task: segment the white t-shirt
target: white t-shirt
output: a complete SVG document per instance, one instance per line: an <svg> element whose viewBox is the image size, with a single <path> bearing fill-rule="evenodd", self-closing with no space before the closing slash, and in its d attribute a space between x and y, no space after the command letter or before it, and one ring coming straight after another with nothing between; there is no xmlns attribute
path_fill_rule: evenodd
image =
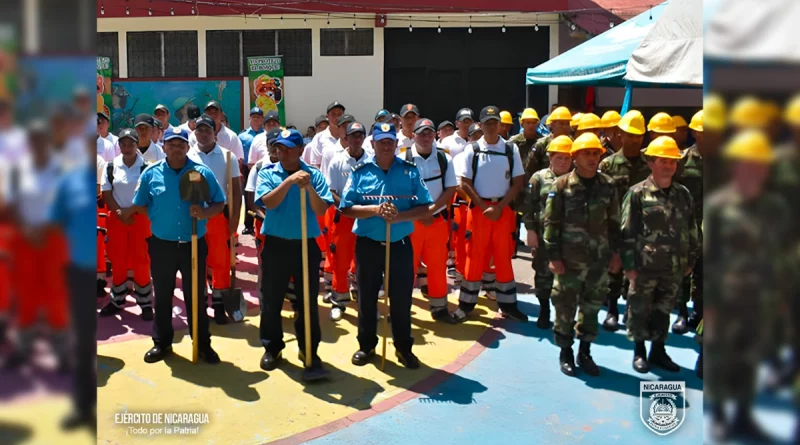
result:
<svg viewBox="0 0 800 445"><path fill-rule="evenodd" d="M246 192L255 192L257 184L259 170L254 167L249 172L245 189ZM263 158L262 167L263 168L274 163L269 159L269 155L268 157Z"/></svg>
<svg viewBox="0 0 800 445"><path fill-rule="evenodd" d="M13 127L6 130L0 130L0 162L17 162L23 158L27 152L27 136L24 129L17 127Z"/></svg>
<svg viewBox="0 0 800 445"><path fill-rule="evenodd" d="M106 163L100 155L97 155L97 185L101 185L101 180L103 175L104 175Z"/></svg>
<svg viewBox="0 0 800 445"><path fill-rule="evenodd" d="M368 148L374 151L373 143L373 139L372 135L368 135L365 140L363 144L362 143L362 148L366 149Z"/></svg>
<svg viewBox="0 0 800 445"><path fill-rule="evenodd" d="M439 146L445 151L455 158L459 153L463 152L464 149L469 143L468 139L461 138L457 132L452 135L447 137L440 142Z"/></svg>
<svg viewBox="0 0 800 445"><path fill-rule="evenodd" d="M187 131L187 133L193 133L193 129L189 127L189 122L187 121L179 126L179 128Z"/></svg>
<svg viewBox="0 0 800 445"><path fill-rule="evenodd" d="M141 156L137 155L136 160L131 167L127 167L124 162L121 154L112 161L113 169L112 175L113 185L109 182L107 168L102 172L101 191L112 191L112 195L119 206L124 209L132 206L137 184L145 163Z"/></svg>
<svg viewBox="0 0 800 445"><path fill-rule="evenodd" d="M328 170L328 180L330 189L338 194L342 193L353 167L362 162L366 161L374 156L374 150L362 146L363 152L362 156L358 159L351 157L348 151L344 150L336 154L332 160Z"/></svg>
<svg viewBox="0 0 800 445"><path fill-rule="evenodd" d="M307 164L314 166L320 166L322 161L322 155L324 147L328 145L332 146L336 144L338 140L331 135L330 128L326 128L323 132L317 133L309 144L305 148L302 158Z"/></svg>
<svg viewBox="0 0 800 445"><path fill-rule="evenodd" d="M323 148L322 158L320 168L321 171L328 182L330 184L328 173L329 166L333 158L339 153L346 150L341 144L341 140L337 140L337 142L333 146L327 145Z"/></svg>
<svg viewBox="0 0 800 445"><path fill-rule="evenodd" d="M414 142L413 137L413 133L411 138L405 136L402 131L397 133L397 144L396 155L398 156L405 153L406 149L411 147Z"/></svg>
<svg viewBox="0 0 800 445"><path fill-rule="evenodd" d="M116 156L114 146L112 142L105 138L98 136L97 141L97 155L103 158L104 161L109 162L113 161Z"/></svg>
<svg viewBox="0 0 800 445"><path fill-rule="evenodd" d="M151 142L149 147L147 151L143 153L139 152L140 155L146 163L150 164L155 163L163 159L166 159L166 155L161 147L152 142Z"/></svg>
<svg viewBox="0 0 800 445"><path fill-rule="evenodd" d="M418 152L415 143L411 148L412 156L412 162L415 163L430 193L432 200L436 201L443 192L442 182L441 178L425 180L429 178L434 178L442 174L436 152L437 148L433 146L433 150L427 159L422 157ZM453 165L453 160L449 155L445 153L447 161L447 169L444 175L444 188L457 186L456 174ZM446 207L446 205L441 208L436 210L438 212ZM403 159L407 159L404 154Z"/></svg>
<svg viewBox="0 0 800 445"><path fill-rule="evenodd" d="M505 142L499 138L496 144L488 145L482 136L477 142L481 150L499 153L490 155L484 153L478 154L478 174L474 179L473 187L478 195L483 198L503 198L510 187L510 178L525 175L518 147L513 144L514 167L513 172L509 172L508 160L505 155ZM457 176L472 179L473 175L472 162L475 154L471 144L463 150L463 156L458 157L455 167Z"/></svg>
<svg viewBox="0 0 800 445"><path fill-rule="evenodd" d="M120 149L118 143L118 137L114 135L115 134L109 132L107 136L103 139L105 139L112 143L113 147L114 147L115 157L121 154Z"/></svg>
<svg viewBox="0 0 800 445"><path fill-rule="evenodd" d="M58 158L52 157L44 168L37 170L34 166L32 157L26 156L19 161L16 179L9 178L3 179L10 182L7 188L9 203L16 203L22 225L29 227L40 227L48 222L49 210L56 195L63 168ZM11 184L13 180L17 181L15 190ZM101 164L102 160L98 158L98 168Z"/></svg>
<svg viewBox="0 0 800 445"><path fill-rule="evenodd" d="M231 151L234 156L238 159L244 159L244 152L243 147L236 133L222 125L222 129L217 133L216 138L217 138L216 143L223 148ZM193 131L189 136L189 143L191 147L197 147L197 139Z"/></svg>
<svg viewBox="0 0 800 445"><path fill-rule="evenodd" d="M227 193L227 175L226 154L227 150L223 148L217 143L209 153L205 153L196 146L189 148L188 157L195 162L206 165L214 174L217 179L218 183L224 192ZM239 178L241 175L239 168L238 158L232 152L231 161L231 178Z"/></svg>
<svg viewBox="0 0 800 445"><path fill-rule="evenodd" d="M267 133L266 131L263 131L254 137L251 143L250 148L248 155L247 164L252 165L257 162L268 154Z"/></svg>

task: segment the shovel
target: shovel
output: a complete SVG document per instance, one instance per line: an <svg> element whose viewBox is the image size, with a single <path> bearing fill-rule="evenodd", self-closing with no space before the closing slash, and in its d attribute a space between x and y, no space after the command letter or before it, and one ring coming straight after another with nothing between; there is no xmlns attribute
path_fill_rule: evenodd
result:
<svg viewBox="0 0 800 445"><path fill-rule="evenodd" d="M230 318L235 322L239 322L243 321L247 310L247 305L242 292L241 288L236 288L236 246L235 235L230 235L230 287L227 293L223 293L223 297L224 307ZM229 218L238 218L238 215L233 215L233 181L232 174L231 151L226 151L226 176L229 210Z"/></svg>
<svg viewBox="0 0 800 445"><path fill-rule="evenodd" d="M199 356L198 321L198 253L197 218L193 217L191 226L192 232L191 240L192 258L192 301L192 363L197 365ZM179 186L182 200L188 201L194 205L201 205L210 199L210 193L208 184L204 176L196 170L192 169L184 173L180 179Z"/></svg>

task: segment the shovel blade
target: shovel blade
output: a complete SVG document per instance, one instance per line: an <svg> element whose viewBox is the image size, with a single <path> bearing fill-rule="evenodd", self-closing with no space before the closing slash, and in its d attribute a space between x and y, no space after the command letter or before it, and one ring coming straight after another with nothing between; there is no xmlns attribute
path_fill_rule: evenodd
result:
<svg viewBox="0 0 800 445"><path fill-rule="evenodd" d="M238 288L226 290L223 294L223 301L225 310L230 318L235 322L239 322L243 321L247 310L247 303L243 296L242 290Z"/></svg>

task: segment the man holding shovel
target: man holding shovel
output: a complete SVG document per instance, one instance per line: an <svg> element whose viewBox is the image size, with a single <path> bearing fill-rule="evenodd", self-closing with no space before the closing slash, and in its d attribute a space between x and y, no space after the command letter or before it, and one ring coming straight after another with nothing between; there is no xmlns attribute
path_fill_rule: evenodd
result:
<svg viewBox="0 0 800 445"><path fill-rule="evenodd" d="M173 332L172 319L172 300L177 272L181 273L185 305L188 314L192 314L192 245L192 218L196 218L197 254L197 264L195 277L198 289L206 289L206 260L208 249L204 236L206 232L206 221L221 213L225 204L225 195L212 171L204 165L196 163L187 157L189 149L188 132L177 127L164 136L164 150L168 157L142 172L132 205L123 211L123 218L128 219L137 213L147 213L151 222L152 234L148 241L155 298L155 320L153 330L154 347L145 354L144 360L148 363L158 362L172 353ZM210 364L220 363L220 358L210 345L210 336L205 298L198 298L197 323L199 357ZM183 200L179 184L184 174L193 170L201 175L190 184L205 183L197 203ZM190 315L189 328L192 333L193 321Z"/></svg>

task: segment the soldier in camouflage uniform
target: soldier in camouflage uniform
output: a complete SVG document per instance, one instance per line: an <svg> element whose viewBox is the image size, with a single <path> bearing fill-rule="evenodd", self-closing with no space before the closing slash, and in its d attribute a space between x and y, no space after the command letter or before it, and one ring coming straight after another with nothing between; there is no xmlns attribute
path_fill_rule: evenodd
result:
<svg viewBox="0 0 800 445"><path fill-rule="evenodd" d="M648 373L650 364L677 373L681 368L666 354L665 343L668 335L670 314L675 303L683 276L689 274L698 254L699 247L692 196L686 187L672 181L681 155L676 142L670 136L660 136L651 142L645 152L652 172L651 176L630 188L623 201L621 215L621 229L622 235L621 254L624 271L630 283L627 304L628 319L626 323L628 338L635 342L633 368L639 373ZM646 358L645 340L651 340L650 356Z"/></svg>
<svg viewBox="0 0 800 445"><path fill-rule="evenodd" d="M571 131L570 122L572 118L569 110L565 107L557 107L549 116L546 124L550 126L550 134L538 140L530 152L526 165L526 169L535 172L549 167L549 159L547 155L547 149L550 143L555 137L563 135L571 136Z"/></svg>
<svg viewBox="0 0 800 445"><path fill-rule="evenodd" d="M540 329L548 329L550 325L550 299L553 283L553 274L549 269L549 263L543 243L543 213L548 196L556 179L570 171L572 167L572 159L570 153L573 141L567 136L556 137L547 149L550 159L550 167L534 173L530 179L525 193L526 201L524 208L523 219L527 232L527 245L532 249L534 258L532 264L535 274L535 293L539 302L540 310L537 325Z"/></svg>
<svg viewBox="0 0 800 445"><path fill-rule="evenodd" d="M703 210L703 110L699 110L692 118L689 127L694 137L696 143L683 151L675 177L675 181L686 187L690 192L694 201L694 214L697 221L699 236L702 243L702 233L700 229L702 224ZM703 308L702 293L703 270L701 257L696 261L692 274L683 279L682 288L678 298L678 318L672 326L672 331L679 335L685 334L690 328L695 330L702 317ZM693 302L693 313L689 316L687 306L690 296Z"/></svg>
<svg viewBox="0 0 800 445"><path fill-rule="evenodd" d="M509 142L516 144L519 149L521 158L523 160L525 171L525 182L527 183L536 171L528 166L527 162L530 158L530 154L535 143L539 140L539 136L537 130L540 120L535 110L531 108L527 108L523 112L520 118L520 123L522 127L523 131L509 139Z"/></svg>
<svg viewBox="0 0 800 445"><path fill-rule="evenodd" d="M556 313L554 331L555 342L561 349L559 361L561 370L565 375L575 376L575 362L573 358L572 345L576 330L581 343L576 363L590 376L598 376L600 371L590 355L590 344L597 337L598 325L597 315L605 297L608 283L608 271L618 272L622 266L618 252L619 240L619 202L611 178L598 172L597 168L603 149L600 141L594 134L586 133L574 141L571 152L577 169L557 179L547 198L544 217L544 243L550 262L549 268L555 275L552 298ZM579 312L577 324L575 320L576 308Z"/></svg>
<svg viewBox="0 0 800 445"><path fill-rule="evenodd" d="M704 205L704 258L706 273L704 328L703 343L709 347L706 356L715 375L703 384L705 401L709 403L712 417L712 436L718 441L741 439L762 443L770 441L753 418L751 409L755 396L755 386L758 366L773 341L771 329L750 329L754 325L771 326L780 308L780 287L784 277L779 268L780 260L785 257L786 240L790 235L790 211L780 195L764 190L775 158L767 138L761 131L751 130L737 135L726 148L723 155L730 163L731 180L728 184L708 197ZM736 401L736 413L733 419L728 420L722 407L729 401Z"/></svg>
<svg viewBox="0 0 800 445"><path fill-rule="evenodd" d="M620 131L617 125L620 121L621 117L617 111L613 110L606 111L601 118L601 123L604 130L604 135L601 140L609 156L622 148Z"/></svg>
<svg viewBox="0 0 800 445"><path fill-rule="evenodd" d="M645 119L638 110L631 110L623 116L617 126L621 132L622 149L602 161L599 166L600 172L611 177L615 185L618 202L621 202L630 187L646 179L651 173L650 168L641 153L645 131ZM621 295L626 299L628 284L624 279L623 273L610 273L607 300L608 312L602 328L614 333L618 328L618 320L619 314L617 302Z"/></svg>

